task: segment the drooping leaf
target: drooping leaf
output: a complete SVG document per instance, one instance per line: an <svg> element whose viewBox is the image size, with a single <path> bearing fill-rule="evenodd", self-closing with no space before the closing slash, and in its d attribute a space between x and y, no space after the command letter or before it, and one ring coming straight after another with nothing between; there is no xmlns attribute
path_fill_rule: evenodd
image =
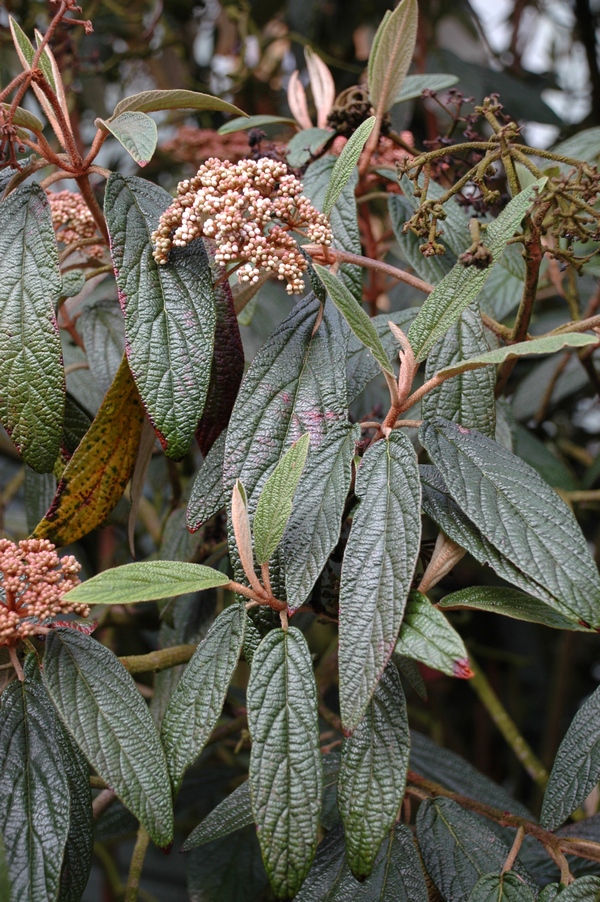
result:
<svg viewBox="0 0 600 902"><path fill-rule="evenodd" d="M61 628L54 630L47 636L43 678L45 686L66 727L92 767L143 825L157 846L166 846L173 840L173 814L170 784L164 752L149 711L132 678L112 652L92 638L74 630Z"/></svg>
<svg viewBox="0 0 600 902"><path fill-rule="evenodd" d="M410 745L405 699L398 673L394 664L390 663L381 677L363 718L351 736L344 739L338 785L338 803L345 830L345 841L348 863L354 875L361 880L370 874L382 842L393 826L404 797Z"/></svg>
<svg viewBox="0 0 600 902"><path fill-rule="evenodd" d="M158 132L156 124L152 118L142 112L127 111L107 121L100 119L95 120L96 126L111 133L136 162L142 167L147 165L152 158L156 149L158 138Z"/></svg>
<svg viewBox="0 0 600 902"><path fill-rule="evenodd" d="M525 621L543 624L557 629L578 630L583 628L563 617L553 609L536 598L519 590L500 586L472 586L446 596L438 602L438 606L443 609L466 609L483 610Z"/></svg>
<svg viewBox="0 0 600 902"><path fill-rule="evenodd" d="M322 786L322 774L318 727L317 694L309 649L301 632L292 626L286 631L277 628L266 635L255 653L247 693L248 722L252 740L249 775L252 807L265 867L276 896L285 899L298 891L311 865L316 849Z"/></svg>
<svg viewBox="0 0 600 902"><path fill-rule="evenodd" d="M397 824L382 845L369 878L361 883L354 878L345 859L344 837L341 827L331 830L319 846L314 863L296 899L300 902L396 902L427 902L428 898L426 883L412 836L408 826Z"/></svg>
<svg viewBox="0 0 600 902"><path fill-rule="evenodd" d="M409 75L405 77L399 92L393 103L398 103L413 99L420 97L424 90L435 91L435 92L442 91L454 85L458 82L458 78L454 75L448 74L441 74L428 73L421 75Z"/></svg>
<svg viewBox="0 0 600 902"><path fill-rule="evenodd" d="M35 902L39 900L57 900L59 891L61 866L69 829L69 784L60 759L56 752L57 734L62 728L41 683L35 655L29 655L25 664L25 681L14 680L2 693L0 709L0 831L5 847L12 893L6 902Z"/></svg>
<svg viewBox="0 0 600 902"><path fill-rule="evenodd" d="M179 561L154 560L128 564L103 571L72 589L70 598L84 604L129 604L181 595L227 584L229 580L227 576L219 571L207 566Z"/></svg>
<svg viewBox="0 0 600 902"><path fill-rule="evenodd" d="M486 539L507 559L527 576L547 589L555 599L553 607L573 622L583 621L593 627L600 626L600 578L584 537L571 511L534 470L506 449L481 434L438 418L420 428L421 441L441 473L453 498Z"/></svg>
<svg viewBox="0 0 600 902"><path fill-rule="evenodd" d="M332 170L330 180L323 204L323 212L328 216L354 171L367 140L372 131L375 124L375 117L371 116L360 125L348 140L339 156L336 160Z"/></svg>
<svg viewBox="0 0 600 902"><path fill-rule="evenodd" d="M254 828L246 826L238 833L223 839L218 839L189 856L189 862L187 868L187 884L190 902L256 902L268 887L268 879L261 858L260 849Z"/></svg>
<svg viewBox="0 0 600 902"><path fill-rule="evenodd" d="M13 124L18 127L26 128L36 133L43 131L44 127L43 123L35 115L21 107L17 107L13 115ZM7 113L10 109L12 104L6 103L0 103L0 107Z"/></svg>
<svg viewBox="0 0 600 902"><path fill-rule="evenodd" d="M398 98L412 59L417 37L418 13L417 0L401 0L395 10L383 19L374 38L368 62L368 81L369 97L379 116L390 109Z"/></svg>
<svg viewBox="0 0 600 902"><path fill-rule="evenodd" d="M353 333L370 350L380 366L383 370L393 376L394 372L386 353L382 345L376 330L366 312L360 305L346 286L326 268L318 264L314 264L315 271L324 284L329 296L348 324Z"/></svg>
<svg viewBox="0 0 600 902"><path fill-rule="evenodd" d="M68 733L61 726L56 736L63 767L68 781L70 802L70 818L69 831L62 864L58 902L80 902L88 880L92 863L94 839L92 804L88 764Z"/></svg>
<svg viewBox="0 0 600 902"><path fill-rule="evenodd" d="M411 442L399 429L386 440L378 442L367 451L358 470L355 491L360 503L354 516L342 567L340 594L339 654L340 668L340 708L344 729L350 732L357 726L364 713L396 643L420 545L420 486L416 455Z"/></svg>
<svg viewBox="0 0 600 902"><path fill-rule="evenodd" d="M49 205L44 190L37 184L18 188L0 203L0 357L2 364L0 375L0 420L27 464L39 472L51 472L60 449L65 398L65 382L60 341L53 303L59 294L62 282L58 264L58 254Z"/></svg>
<svg viewBox="0 0 600 902"><path fill-rule="evenodd" d="M196 531L205 522L215 515L225 506L226 502L223 485L223 477L224 459L227 434L225 430L215 441L202 464L195 478L187 508L187 525L189 530Z"/></svg>
<svg viewBox="0 0 600 902"><path fill-rule="evenodd" d="M577 712L558 750L545 792L541 816L541 824L552 831L560 826L575 809L585 800L600 778L600 688L587 699Z"/></svg>
<svg viewBox="0 0 600 902"><path fill-rule="evenodd" d="M532 891L522 878L513 872L509 871L503 874L487 874L479 879L468 897L468 902L534 902L535 898Z"/></svg>
<svg viewBox="0 0 600 902"><path fill-rule="evenodd" d="M455 902L465 902L477 881L493 869L500 872L509 852L509 847L478 818L468 812L451 799L438 798L423 802L417 815L417 836L422 856L428 872L445 899L451 899ZM517 863L514 872L521 877L525 876L522 867Z"/></svg>
<svg viewBox="0 0 600 902"><path fill-rule="evenodd" d="M166 191L140 178L125 178L114 173L108 181L105 198L105 213L111 238L111 250L121 305L124 313L128 361L142 400L168 456L179 459L186 453L203 412L209 385L214 342L215 310L211 271L202 240L198 239L187 247L173 249L168 264L160 266L153 260L151 234L158 224L159 217L172 200Z"/></svg>
<svg viewBox="0 0 600 902"><path fill-rule="evenodd" d="M348 394L349 402L353 401L373 378L381 373L381 369L369 349L357 338L352 334L349 341L347 362L348 382ZM375 328L388 358L393 360L398 353L398 342L391 331L388 322L392 322L406 332L410 324L419 312L419 308L414 307L388 314L381 314L371 318L371 323Z"/></svg>
<svg viewBox="0 0 600 902"><path fill-rule="evenodd" d="M336 429L331 430L318 447L310 449L306 466L299 483L293 509L284 534L282 544L285 567L286 595L290 611L295 611L304 603L339 540L341 530L343 509L350 485L352 460L354 456L356 443L360 437L359 425L340 424Z"/></svg>
<svg viewBox="0 0 600 902"><path fill-rule="evenodd" d="M541 354L545 355L554 353L565 347L571 347L578 348L597 343L597 337L580 333L570 333L566 332L529 341L521 342L457 361L438 370L439 375L448 376L463 373L493 364L500 364L510 358Z"/></svg>
<svg viewBox="0 0 600 902"><path fill-rule="evenodd" d="M195 435L202 454L206 457L215 441L227 426L244 372L244 353L231 290L228 280L218 281L224 275L223 267L216 267L213 262L213 270L215 274L214 296L216 319L214 348L209 385L205 407ZM206 242L205 244L209 260L213 260L215 252L213 246Z"/></svg>
<svg viewBox="0 0 600 902"><path fill-rule="evenodd" d="M305 464L311 437L306 433L292 445L281 458L265 484L258 499L253 526L254 552L257 563L261 565L268 562L282 538L292 511L292 504Z"/></svg>
<svg viewBox="0 0 600 902"><path fill-rule="evenodd" d="M144 417L144 412L126 360L124 357L120 368L91 426L63 472L54 500L44 519L36 527L34 535L40 538L46 538L58 545L65 545L78 540L100 524L118 502L134 469Z"/></svg>
<svg viewBox="0 0 600 902"><path fill-rule="evenodd" d="M472 675L469 665L467 652L462 639L443 614L432 605L426 596L414 591L409 595L396 648L396 653L421 662L434 669L455 677L468 678Z"/></svg>
<svg viewBox="0 0 600 902"><path fill-rule="evenodd" d="M125 340L123 316L116 301L102 300L92 306L84 308L79 317L77 323L84 342L88 363L102 393L105 394L114 380L125 351Z"/></svg>
<svg viewBox="0 0 600 902"><path fill-rule="evenodd" d="M200 754L220 716L229 684L237 663L243 642L246 617L244 605L234 604L224 610L215 621L188 664L167 707L162 723L161 736L167 759L167 763L175 793L179 789L184 772Z"/></svg>
<svg viewBox="0 0 600 902"><path fill-rule="evenodd" d="M425 420L440 415L467 428L475 428L491 438L495 437L495 401L494 397L495 375L493 368L487 367L445 381L422 399L421 414ZM447 372L455 362L488 351L488 345L480 315L471 308L466 308L445 336L432 349L426 362L426 380L441 372Z"/></svg>
<svg viewBox="0 0 600 902"><path fill-rule="evenodd" d="M433 346L447 331L456 320L462 311L468 307L479 293L491 271L491 266L485 269L479 269L473 266L466 267L458 262L428 297L425 301L409 332L409 339L416 357L418 361L425 359ZM512 237L539 190L544 187L547 179L543 178L512 199L499 216L486 227L485 242L491 253L494 262L499 259L508 241Z"/></svg>
<svg viewBox="0 0 600 902"><path fill-rule="evenodd" d="M233 133L237 131L263 127L272 125L285 127L296 126L296 123L294 119L272 115L261 115L247 116L243 114L222 125L218 130L218 134L225 135Z"/></svg>
<svg viewBox="0 0 600 902"><path fill-rule="evenodd" d="M247 115L233 105L217 97L188 90L176 89L174 90L150 90L129 96L118 103L109 121L113 121L125 112L130 111L136 111L146 113L174 109L184 109L209 110L232 113L243 117Z"/></svg>

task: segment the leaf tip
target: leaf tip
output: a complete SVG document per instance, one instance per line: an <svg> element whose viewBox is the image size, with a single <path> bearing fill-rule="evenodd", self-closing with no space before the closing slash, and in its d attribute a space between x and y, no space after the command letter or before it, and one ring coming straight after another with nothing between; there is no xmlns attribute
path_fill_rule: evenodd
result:
<svg viewBox="0 0 600 902"><path fill-rule="evenodd" d="M453 662L453 668L454 676L461 679L469 679L473 677L474 673L470 667L468 659L458 659Z"/></svg>

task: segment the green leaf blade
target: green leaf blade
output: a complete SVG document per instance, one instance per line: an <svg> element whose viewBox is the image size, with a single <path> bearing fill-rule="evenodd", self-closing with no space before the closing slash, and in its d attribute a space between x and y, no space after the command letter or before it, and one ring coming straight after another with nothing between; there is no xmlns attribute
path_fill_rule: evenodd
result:
<svg viewBox="0 0 600 902"><path fill-rule="evenodd" d="M457 76L449 74L426 73L422 75L408 75L404 80L400 90L393 102L398 103L403 102L420 97L424 90L436 91L442 91L456 84L459 80Z"/></svg>
<svg viewBox="0 0 600 902"><path fill-rule="evenodd" d="M258 500L253 525L254 551L257 563L261 565L268 562L281 540L292 512L292 502L305 465L311 437L306 433L292 445L282 457L265 484Z"/></svg>
<svg viewBox="0 0 600 902"><path fill-rule="evenodd" d="M323 204L323 212L328 216L349 180L357 164L363 149L375 125L375 117L371 116L360 125L349 139L336 161L331 173L331 176Z"/></svg>
<svg viewBox="0 0 600 902"><path fill-rule="evenodd" d="M500 586L474 586L449 594L438 602L439 609L467 609L482 610L499 614L528 622L538 623L557 629L577 630L582 628L562 616L546 604L534 597L519 590Z"/></svg>
<svg viewBox="0 0 600 902"><path fill-rule="evenodd" d="M220 614L190 660L167 706L162 725L161 736L167 759L167 763L175 793L179 789L184 772L200 754L221 714L227 691L243 645L246 616L243 605L234 604Z"/></svg>
<svg viewBox="0 0 600 902"><path fill-rule="evenodd" d="M285 631L279 629L269 632L255 652L247 695L248 719L252 742L250 765L250 781L252 806L264 863L273 889L278 898L285 899L298 891L311 865L316 849L322 787L322 770L318 727L317 694L312 669L312 660L304 638L298 630L292 627Z"/></svg>
<svg viewBox="0 0 600 902"><path fill-rule="evenodd" d="M468 902L534 902L535 898L529 886L516 874L510 871L500 875L488 874L480 878L469 895Z"/></svg>
<svg viewBox="0 0 600 902"><path fill-rule="evenodd" d="M410 741L405 701L400 678L394 664L389 664L379 682L364 717L352 735L343 741L341 764L338 785L338 804L345 829L345 840L348 863L357 880L363 879L371 873L382 842L393 826L404 797L409 757Z"/></svg>
<svg viewBox="0 0 600 902"><path fill-rule="evenodd" d="M138 691L132 678L112 652L90 637L70 629L56 629L48 636L44 661L44 684L67 729L91 765L143 825L158 846L167 846L173 838L173 811L169 777L164 753L148 708Z"/></svg>
<svg viewBox="0 0 600 902"><path fill-rule="evenodd" d="M108 121L97 119L95 124L110 132L137 163L142 167L146 166L152 158L156 149L158 138L158 132L156 124L149 116L142 112L127 111Z"/></svg>
<svg viewBox="0 0 600 902"><path fill-rule="evenodd" d="M387 112L395 102L399 95L411 62L417 38L418 12L417 0L401 0L395 10L383 19L374 38L368 63L368 84L370 101L377 112Z"/></svg>
<svg viewBox="0 0 600 902"><path fill-rule="evenodd" d="M172 90L150 90L133 95L119 102L109 120L110 123L124 113L131 111L147 113L173 109L211 110L236 114L243 117L247 115L233 105L214 96L192 91L180 89Z"/></svg>
<svg viewBox="0 0 600 902"><path fill-rule="evenodd" d="M259 115L249 116L242 114L219 127L217 133L220 135L227 135L238 131L275 125L291 127L298 127L294 119L273 115Z"/></svg>
<svg viewBox="0 0 600 902"><path fill-rule="evenodd" d="M354 516L342 567L340 595L340 704L343 727L350 732L357 726L364 713L396 643L419 549L421 530L420 513L420 485L416 455L410 440L397 429L386 441L378 442L367 451L358 470L355 491L361 502Z"/></svg>
<svg viewBox="0 0 600 902"><path fill-rule="evenodd" d="M28 465L38 472L51 472L60 449L65 400L65 381L60 340L53 303L59 295L62 283L58 261L58 254L50 210L46 194L38 184L17 188L0 205L0 357L2 364L0 379L0 420Z"/></svg>
<svg viewBox="0 0 600 902"><path fill-rule="evenodd" d="M224 459L227 433L225 430L216 440L204 460L195 478L187 508L186 520L188 529L193 532L197 531L203 523L215 516L226 504L223 485L223 477Z"/></svg>
<svg viewBox="0 0 600 902"><path fill-rule="evenodd" d="M105 213L111 238L111 250L121 305L124 313L128 361L141 398L168 456L179 459L187 452L204 409L210 378L216 318L210 266L201 239L171 254L168 265L160 266L154 261L151 234L172 198L164 190L140 178L112 175L108 182L105 199Z"/></svg>
<svg viewBox="0 0 600 902"><path fill-rule="evenodd" d="M414 590L409 596L395 652L400 655L423 663L431 668L455 677L468 678L472 675L469 665L467 651L460 636L447 621L443 614L432 605L426 596Z"/></svg>

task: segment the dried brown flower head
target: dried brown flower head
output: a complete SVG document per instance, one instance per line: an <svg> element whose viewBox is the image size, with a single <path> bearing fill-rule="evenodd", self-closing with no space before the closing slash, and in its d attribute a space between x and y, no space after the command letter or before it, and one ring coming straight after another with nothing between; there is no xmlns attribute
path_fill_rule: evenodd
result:
<svg viewBox="0 0 600 902"><path fill-rule="evenodd" d="M169 253L173 247L184 247L200 236L215 240L216 246L215 261L225 265L233 263L242 264L238 277L243 282L258 282L260 268L286 281L287 293L302 293L304 289L303 275L308 266L291 232L295 231L322 245L331 245L332 235L327 217L317 211L302 193L303 186L283 162L263 157L257 160L245 160L236 164L212 158L200 167L196 176L179 184L177 197L161 217L158 228L151 237L155 245L154 258L160 265L167 264Z"/></svg>

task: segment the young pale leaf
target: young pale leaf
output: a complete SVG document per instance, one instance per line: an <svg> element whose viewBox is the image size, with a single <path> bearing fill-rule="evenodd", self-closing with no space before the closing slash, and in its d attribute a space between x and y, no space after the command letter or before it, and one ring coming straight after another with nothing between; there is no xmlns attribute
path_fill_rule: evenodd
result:
<svg viewBox="0 0 600 902"><path fill-rule="evenodd" d="M545 792L541 816L541 824L552 831L562 824L573 811L585 800L600 778L600 689L597 689L578 710L558 750Z"/></svg>
<svg viewBox="0 0 600 902"><path fill-rule="evenodd" d="M304 603L339 540L343 511L351 480L351 466L356 444L360 439L360 426L340 423L316 448L311 448L306 465L296 493L295 503L283 537L282 545L285 571L286 595L290 611L294 611Z"/></svg>
<svg viewBox="0 0 600 902"><path fill-rule="evenodd" d="M442 610L465 609L483 610L504 615L515 619L542 624L556 629L583 630L584 628L566 619L546 604L534 597L516 589L509 588L502 586L473 586L453 593L445 597L437 603Z"/></svg>
<svg viewBox="0 0 600 902"><path fill-rule="evenodd" d="M457 76L446 74L438 74L429 73L421 75L408 75L404 80L398 95L393 102L398 103L413 99L420 97L424 90L435 91L442 91L456 84L459 80Z"/></svg>
<svg viewBox="0 0 600 902"><path fill-rule="evenodd" d="M226 585L230 581L226 575L210 567L186 562L162 560L136 562L103 571L72 589L72 598L82 604L95 605L130 604L161 599L196 592L218 586Z"/></svg>
<svg viewBox="0 0 600 902"><path fill-rule="evenodd" d="M585 539L571 511L559 497L534 470L506 449L479 433L467 430L440 418L421 426L420 439L442 475L452 496L465 514L500 554L528 577L546 588L553 596L555 609L569 619L593 627L600 627L600 578Z"/></svg>
<svg viewBox="0 0 600 902"><path fill-rule="evenodd" d="M461 637L448 622L445 616L431 604L428 598L419 592L410 592L395 652L400 655L419 661L434 669L455 677L467 679L472 676L465 647Z"/></svg>
<svg viewBox="0 0 600 902"><path fill-rule="evenodd" d="M223 486L223 467L227 434L225 430L217 439L206 456L195 478L187 508L187 528L194 533L208 520L214 516L225 507L226 501Z"/></svg>
<svg viewBox="0 0 600 902"><path fill-rule="evenodd" d="M317 112L317 124L319 128L326 128L327 120L335 101L336 91L334 80L329 68L313 50L310 46L306 44L304 51L313 99Z"/></svg>
<svg viewBox="0 0 600 902"><path fill-rule="evenodd" d="M144 411L126 360L124 357L116 376L91 426L81 441L63 473L54 499L44 519L36 526L34 535L39 538L46 538L60 546L76 541L99 525L117 504L133 472L138 451L144 418Z"/></svg>
<svg viewBox="0 0 600 902"><path fill-rule="evenodd" d="M216 317L210 266L202 241L198 240L185 248L174 249L167 264L160 266L154 261L151 234L172 198L163 189L137 177L126 178L114 173L108 181L105 197L105 213L111 240L111 250L121 305L124 312L128 361L141 398L168 456L179 460L187 451L203 412L210 379Z"/></svg>
<svg viewBox="0 0 600 902"><path fill-rule="evenodd" d="M372 379L381 373L380 368L369 350L352 334L349 341L347 363L349 403L355 400ZM406 332L420 308L414 307L388 314L380 314L370 319L377 332L387 355L391 358L398 357L398 343L389 326L390 321Z"/></svg>
<svg viewBox="0 0 600 902"><path fill-rule="evenodd" d="M243 114L222 125L218 130L218 134L222 135L226 135L237 131L263 127L271 125L288 126L296 126L295 120L283 117L271 115L261 115L247 116Z"/></svg>
<svg viewBox="0 0 600 902"><path fill-rule="evenodd" d="M19 127L26 128L34 132L42 132L44 128L43 123L35 115L21 107L17 107L13 116L13 124ZM10 109L12 104L6 103L0 103L0 107L7 113Z"/></svg>
<svg viewBox="0 0 600 902"><path fill-rule="evenodd" d="M372 116L365 120L356 130L345 145L331 172L331 176L323 204L323 212L328 216L354 171L367 140L373 129L376 119Z"/></svg>
<svg viewBox="0 0 600 902"><path fill-rule="evenodd" d="M309 649L301 632L293 627L285 631L277 628L266 635L255 653L247 693L248 722L252 740L249 775L253 813L266 870L276 896L283 899L293 896L299 889L311 865L316 849L322 786L322 772L318 725L317 694Z"/></svg>
<svg viewBox="0 0 600 902"><path fill-rule="evenodd" d="M354 516L342 567L339 616L340 708L344 729L349 732L355 729L363 715L395 646L419 550L421 530L420 509L420 485L416 455L412 443L399 429L386 440L378 442L366 451L357 473L355 492L360 501Z"/></svg>
<svg viewBox="0 0 600 902"><path fill-rule="evenodd" d="M306 433L292 445L283 456L265 484L259 497L253 523L254 550L257 563L261 565L268 562L281 540L292 512L292 502L305 465L311 437Z"/></svg>
<svg viewBox="0 0 600 902"><path fill-rule="evenodd" d="M60 448L65 399L65 381L60 340L54 309L54 301L59 295L62 282L59 269L57 248L49 205L44 190L37 184L18 188L0 203L0 359L2 363L0 375L0 420L27 464L39 472L51 472Z"/></svg>
<svg viewBox="0 0 600 902"><path fill-rule="evenodd" d="M61 628L55 630L47 637L43 676L44 684L63 722L92 767L144 826L155 843L162 847L169 845L173 836L173 813L170 783L165 756L150 713L132 678L112 652L90 637L71 629Z"/></svg>
<svg viewBox="0 0 600 902"><path fill-rule="evenodd" d="M490 274L494 262L499 259L508 241L512 237L539 190L543 188L547 180L544 177L512 199L496 220L488 225L485 234L485 242L491 253L493 260L492 265L483 270L472 266L466 267L458 262L435 288L425 301L419 314L412 325L408 336L417 360L424 360L433 346L447 331L459 316L461 312L469 306L480 292Z"/></svg>
<svg viewBox="0 0 600 902"><path fill-rule="evenodd" d="M232 113L243 117L247 115L233 105L215 96L187 90L176 89L174 90L151 90L139 93L126 98L118 103L108 122L112 122L125 112L133 111L146 113L174 109L184 109L207 110Z"/></svg>
<svg viewBox="0 0 600 902"><path fill-rule="evenodd" d="M153 119L142 112L127 111L108 121L100 119L95 119L95 125L100 128L111 133L136 162L142 167L146 166L150 161L156 149L158 138L157 126Z"/></svg>
<svg viewBox="0 0 600 902"><path fill-rule="evenodd" d="M587 345L595 344L599 341L596 336L588 335L581 333L570 333L566 332L555 335L550 335L546 337L518 343L464 359L438 370L438 375L447 377L494 364L500 364L511 358L540 354L541 355L552 354L565 347L581 348Z"/></svg>
<svg viewBox="0 0 600 902"><path fill-rule="evenodd" d="M514 872L510 871L503 874L487 874L480 878L469 895L468 902L534 902L535 898L532 891L525 881Z"/></svg>
<svg viewBox="0 0 600 902"><path fill-rule="evenodd" d="M92 863L94 840L94 828L88 763L65 729L61 725L56 737L62 763L69 785L70 807L70 818L69 831L62 864L58 902L80 902L89 878Z"/></svg>
<svg viewBox="0 0 600 902"><path fill-rule="evenodd" d="M344 318L357 338L371 351L383 371L393 376L394 372L377 332L368 315L345 285L326 268L318 264L314 264L314 268L319 277L323 282L329 296Z"/></svg>
<svg viewBox="0 0 600 902"><path fill-rule="evenodd" d="M439 415L468 428L474 428L493 439L496 425L494 387L495 383L495 371L489 367L468 374L464 372L460 377L446 381L430 392L422 399L421 416L426 420ZM445 372L458 361L463 361L465 357L488 352L489 348L480 314L472 308L466 308L447 333L432 349L426 363L426 379L430 379L441 371Z"/></svg>
<svg viewBox="0 0 600 902"><path fill-rule="evenodd" d="M444 898L457 902L466 902L474 886L481 877L489 873L491 868L500 872L509 852L509 847L478 818L468 812L451 799L443 798L424 802L419 809L416 825L418 842L426 868ZM525 876L522 867L518 863L514 870L519 876Z"/></svg>
<svg viewBox="0 0 600 902"><path fill-rule="evenodd" d="M404 695L398 673L394 664L390 662L381 678L363 718L352 735L343 741L341 763L338 785L338 804L345 830L345 841L348 863L355 877L361 881L370 874L382 842L393 826L404 797L409 757L410 739Z"/></svg>
<svg viewBox="0 0 600 902"><path fill-rule="evenodd" d="M233 487L231 506L231 519L237 554L246 577L255 590L260 593L260 582L254 573L254 559L252 537L248 509L247 496L242 482L238 479Z"/></svg>
<svg viewBox="0 0 600 902"><path fill-rule="evenodd" d="M0 897L7 902L37 902L58 899L61 865L69 831L70 804L68 779L57 751L57 734L62 728L40 679L35 655L29 655L25 664L25 681L14 680L3 692L0 707L0 832L6 852L12 895Z"/></svg>
<svg viewBox="0 0 600 902"><path fill-rule="evenodd" d="M379 116L388 111L397 101L411 62L416 42L418 19L418 7L417 0L401 0L395 10L383 19L375 36L368 62L368 81L369 97L374 108Z"/></svg>
<svg viewBox="0 0 600 902"><path fill-rule="evenodd" d="M166 754L168 767L175 793L178 791L185 771L200 754L221 714L228 687L237 663L243 642L246 617L244 605L234 604L224 610L215 621L188 664L167 707L162 724L161 737Z"/></svg>

